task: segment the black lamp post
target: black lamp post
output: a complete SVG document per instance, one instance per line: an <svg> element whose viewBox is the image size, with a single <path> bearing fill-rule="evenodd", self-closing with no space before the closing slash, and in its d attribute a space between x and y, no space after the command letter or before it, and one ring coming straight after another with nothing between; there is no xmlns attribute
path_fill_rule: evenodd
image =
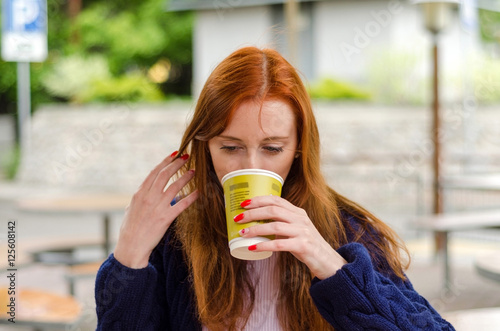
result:
<svg viewBox="0 0 500 331"><path fill-rule="evenodd" d="M417 0L413 2L419 5L422 10L426 29L432 34L432 61L433 65L432 92L432 132L431 137L434 147L432 163L433 167L433 213L438 214L443 213L443 204L441 183L441 140L440 142L441 132L440 103L439 98L439 57L438 36L441 31L449 25L452 15L452 9L458 4L459 0ZM435 243L435 252L441 252L443 258L447 259L448 253L444 251L448 248L445 244L447 234L444 232L436 232L434 237ZM445 286L448 290L450 286L448 280L450 279L449 270L445 269L445 276L446 282Z"/></svg>
<svg viewBox="0 0 500 331"><path fill-rule="evenodd" d="M441 31L449 25L452 15L452 9L460 2L457 0L417 0L413 2L420 6L422 10L426 29L432 34L432 52L433 74L432 83L433 81L432 120L432 139L434 147L433 158L433 213L438 214L443 212L442 192L440 187L441 169L440 163L441 153L440 130L441 132L440 113L439 88L439 58L438 36Z"/></svg>

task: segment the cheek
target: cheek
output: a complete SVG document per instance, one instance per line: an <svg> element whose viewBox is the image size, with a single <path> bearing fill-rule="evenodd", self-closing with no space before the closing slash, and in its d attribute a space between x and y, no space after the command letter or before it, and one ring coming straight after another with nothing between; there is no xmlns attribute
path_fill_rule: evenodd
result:
<svg viewBox="0 0 500 331"><path fill-rule="evenodd" d="M231 156L223 153L220 150L211 148L210 151L212 162L214 169L219 181L221 181L222 177L228 173L236 170L241 169L237 158Z"/></svg>
<svg viewBox="0 0 500 331"><path fill-rule="evenodd" d="M266 166L267 169L274 172L278 174L285 180L290 170L294 160L295 160L294 155L292 155L278 161L274 160L268 163Z"/></svg>
<svg viewBox="0 0 500 331"><path fill-rule="evenodd" d="M227 160L216 160L219 162L213 161L215 171L219 180L220 181L224 175L228 174L230 172L241 169L237 160L230 158L225 159Z"/></svg>

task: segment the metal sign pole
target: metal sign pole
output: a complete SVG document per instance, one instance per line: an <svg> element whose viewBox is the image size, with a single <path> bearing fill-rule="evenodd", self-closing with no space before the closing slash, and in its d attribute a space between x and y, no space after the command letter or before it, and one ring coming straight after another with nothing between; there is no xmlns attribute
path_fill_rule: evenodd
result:
<svg viewBox="0 0 500 331"><path fill-rule="evenodd" d="M18 116L18 139L22 154L30 149L31 115L30 67L30 62L42 62L46 59L48 51L47 42L47 5L46 0L1 0L2 4L2 29L1 52L3 60L11 62L17 62L17 84Z"/></svg>
<svg viewBox="0 0 500 331"><path fill-rule="evenodd" d="M30 62L17 62L17 84L18 116L18 123L19 145L22 152L28 151L30 148L31 117L30 74Z"/></svg>
<svg viewBox="0 0 500 331"><path fill-rule="evenodd" d="M285 9L287 29L288 44L289 56L290 62L294 65L298 65L297 46L298 42L297 37L298 39L298 32L297 21L300 9L297 0L287 0Z"/></svg>

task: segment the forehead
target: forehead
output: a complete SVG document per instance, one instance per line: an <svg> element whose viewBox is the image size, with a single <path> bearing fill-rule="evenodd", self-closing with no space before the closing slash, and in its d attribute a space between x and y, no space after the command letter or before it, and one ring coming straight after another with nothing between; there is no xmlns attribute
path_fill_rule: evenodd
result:
<svg viewBox="0 0 500 331"><path fill-rule="evenodd" d="M231 119L223 133L244 133L253 132L254 134L263 133L270 135L283 134L289 134L296 131L295 114L289 104L280 100L266 100L262 103L251 100L243 103L238 107L234 111Z"/></svg>

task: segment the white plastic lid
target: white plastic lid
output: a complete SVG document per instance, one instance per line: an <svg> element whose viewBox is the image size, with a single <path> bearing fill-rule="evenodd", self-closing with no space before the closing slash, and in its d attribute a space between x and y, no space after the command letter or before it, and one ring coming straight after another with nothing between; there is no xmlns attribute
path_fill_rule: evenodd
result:
<svg viewBox="0 0 500 331"><path fill-rule="evenodd" d="M271 240L265 237L241 238L236 238L230 241L229 244L230 252L233 257L244 260L259 260L268 258L272 255L273 251L265 251L257 252L248 250L249 246L260 243L266 241Z"/></svg>
<svg viewBox="0 0 500 331"><path fill-rule="evenodd" d="M279 175L278 174L268 170L260 169L242 169L234 171L233 171L223 176L222 180L221 181L223 185L225 183L224 182L230 178L241 175L253 174L260 175L266 175L270 177L272 177L278 180L283 186L283 178Z"/></svg>

